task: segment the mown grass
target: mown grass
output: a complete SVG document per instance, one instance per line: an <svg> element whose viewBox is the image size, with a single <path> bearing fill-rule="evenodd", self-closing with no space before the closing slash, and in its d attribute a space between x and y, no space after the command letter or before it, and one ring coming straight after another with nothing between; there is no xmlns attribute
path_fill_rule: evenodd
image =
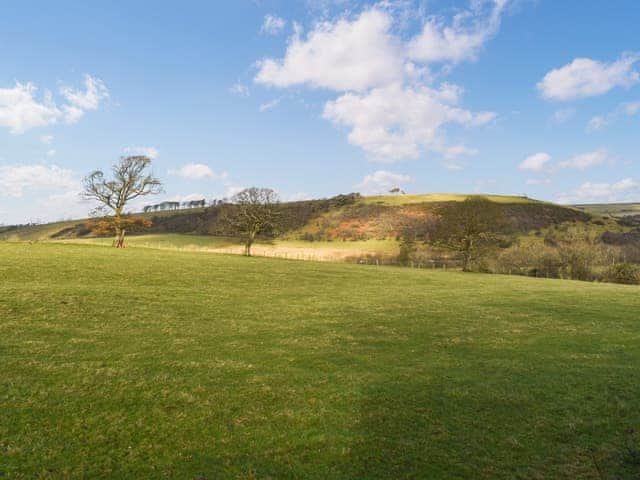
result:
<svg viewBox="0 0 640 480"><path fill-rule="evenodd" d="M0 243L0 478L430 478L638 478L640 416L640 287L306 262L142 249L118 250L86 245Z"/></svg>

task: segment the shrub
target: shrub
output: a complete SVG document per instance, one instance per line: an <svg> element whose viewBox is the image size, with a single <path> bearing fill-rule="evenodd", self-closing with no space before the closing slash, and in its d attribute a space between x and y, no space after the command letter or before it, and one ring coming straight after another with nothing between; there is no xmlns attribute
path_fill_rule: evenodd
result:
<svg viewBox="0 0 640 480"><path fill-rule="evenodd" d="M603 277L604 281L625 284L640 284L640 266L629 263L616 263L607 269Z"/></svg>
<svg viewBox="0 0 640 480"><path fill-rule="evenodd" d="M554 278L559 277L561 265L561 261L560 256L557 250L547 245L538 243L532 243L527 245L517 244L504 250L498 255L495 268L497 272L501 273Z"/></svg>

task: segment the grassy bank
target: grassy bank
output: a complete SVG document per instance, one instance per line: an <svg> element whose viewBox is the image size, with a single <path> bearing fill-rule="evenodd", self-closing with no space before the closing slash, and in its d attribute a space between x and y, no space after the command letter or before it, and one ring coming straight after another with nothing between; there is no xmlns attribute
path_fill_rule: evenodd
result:
<svg viewBox="0 0 640 480"><path fill-rule="evenodd" d="M83 245L0 243L0 478L636 478L640 472L638 435L640 386L640 288L626 286L241 257L143 249L119 250Z"/></svg>

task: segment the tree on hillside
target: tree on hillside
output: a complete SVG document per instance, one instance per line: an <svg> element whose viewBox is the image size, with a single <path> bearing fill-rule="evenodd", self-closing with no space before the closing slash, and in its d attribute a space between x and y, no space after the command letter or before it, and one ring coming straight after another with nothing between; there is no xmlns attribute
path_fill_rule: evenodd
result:
<svg viewBox="0 0 640 480"><path fill-rule="evenodd" d="M472 261L476 261L486 249L499 243L501 233L504 233L508 225L502 208L497 204L482 197L468 197L464 201L448 203L437 210L438 218L437 225L433 237L434 242L459 253L462 258L463 270L468 271Z"/></svg>
<svg viewBox="0 0 640 480"><path fill-rule="evenodd" d="M126 206L128 202L138 197L161 193L162 187L160 180L153 176L149 171L151 163L151 159L145 156L125 156L112 166L112 179L107 179L102 170L95 170L83 179L84 189L83 194L85 198L98 201L100 204L99 211L105 210L113 216L113 230L115 237L113 245L117 247L123 247L126 230L122 217Z"/></svg>
<svg viewBox="0 0 640 480"><path fill-rule="evenodd" d="M242 238L244 243L246 256L251 256L251 248L258 235L273 233L276 229L278 217L277 205L279 201L277 193L273 189L252 187L243 190L232 197L231 204L227 206L226 218L233 232Z"/></svg>

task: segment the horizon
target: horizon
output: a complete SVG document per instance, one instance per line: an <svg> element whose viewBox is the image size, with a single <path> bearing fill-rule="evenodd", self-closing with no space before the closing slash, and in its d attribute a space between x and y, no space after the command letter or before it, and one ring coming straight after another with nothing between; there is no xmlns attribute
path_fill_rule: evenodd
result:
<svg viewBox="0 0 640 480"><path fill-rule="evenodd" d="M143 154L153 158L154 172L164 183L166 194L134 202L131 209L165 201L223 198L251 185L274 188L284 201L326 198L353 191L376 196L398 186L410 195L437 190L467 194L512 195L570 205L640 202L640 181L636 138L640 124L640 50L636 32L640 11L632 0L622 0L613 8L604 4L560 4L548 0L400 1L310 0L298 2L248 0L221 5L198 1L186 2L177 13L169 2L157 2L152 10L143 3L79 6L69 1L7 6L0 22L0 49L4 59L0 85L0 224L9 225L88 217L91 206L79 200L82 177L94 169L106 169L122 155Z"/></svg>

